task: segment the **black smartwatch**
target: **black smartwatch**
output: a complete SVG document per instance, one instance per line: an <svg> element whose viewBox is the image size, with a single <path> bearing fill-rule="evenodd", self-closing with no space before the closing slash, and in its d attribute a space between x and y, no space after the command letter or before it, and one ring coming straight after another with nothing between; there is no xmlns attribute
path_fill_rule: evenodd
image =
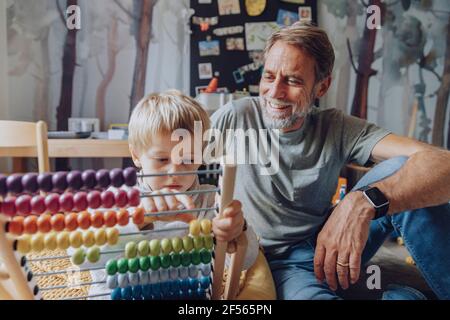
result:
<svg viewBox="0 0 450 320"><path fill-rule="evenodd" d="M375 210L375 217L372 219L375 220L386 215L388 211L389 207L389 201L385 196L377 187L365 186L357 190L362 191L365 197L374 208Z"/></svg>

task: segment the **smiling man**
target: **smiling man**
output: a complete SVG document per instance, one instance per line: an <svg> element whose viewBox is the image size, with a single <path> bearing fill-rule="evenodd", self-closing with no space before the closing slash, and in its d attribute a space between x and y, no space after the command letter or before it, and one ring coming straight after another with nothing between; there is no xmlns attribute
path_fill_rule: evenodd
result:
<svg viewBox="0 0 450 320"><path fill-rule="evenodd" d="M214 127L224 132L228 129L278 129L277 140L279 151L279 172L269 176L260 175L258 165L250 164L238 166L235 195L242 203L246 218L260 237L276 283L279 299L339 299L335 292L339 284L344 290L359 279L361 266L371 258L393 230L399 232L427 282L440 299L450 299L450 205L450 152L406 138L398 136L363 120L349 116L336 109L321 109L314 107L314 101L326 93L330 85L334 59L333 49L325 32L320 28L307 24L296 23L273 34L266 43L264 72L260 84L260 96L233 101L220 109L213 116ZM351 162L366 165L370 160L382 162L359 181L355 189L344 198L334 210L330 210L331 199L336 189L339 172L344 165ZM400 299L421 298L420 293L398 288L384 296Z"/></svg>

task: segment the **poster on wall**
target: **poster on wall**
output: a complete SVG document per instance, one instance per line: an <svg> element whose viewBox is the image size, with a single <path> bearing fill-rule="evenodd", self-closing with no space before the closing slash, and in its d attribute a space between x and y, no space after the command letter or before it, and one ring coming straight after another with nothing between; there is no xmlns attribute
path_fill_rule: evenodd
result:
<svg viewBox="0 0 450 320"><path fill-rule="evenodd" d="M299 20L299 14L295 12L288 11L286 10L280 9L278 12L277 20L277 24L281 27L291 26L291 25Z"/></svg>
<svg viewBox="0 0 450 320"><path fill-rule="evenodd" d="M245 34L247 50L263 50L265 46L265 43L272 33L280 29L276 22L259 22L255 23L245 23Z"/></svg>
<svg viewBox="0 0 450 320"><path fill-rule="evenodd" d="M220 54L220 44L218 40L212 40L210 41L201 41L198 43L199 47L200 56L219 56Z"/></svg>
<svg viewBox="0 0 450 320"><path fill-rule="evenodd" d="M241 11L240 8L239 0L218 0L218 5L219 15L227 15L240 14Z"/></svg>

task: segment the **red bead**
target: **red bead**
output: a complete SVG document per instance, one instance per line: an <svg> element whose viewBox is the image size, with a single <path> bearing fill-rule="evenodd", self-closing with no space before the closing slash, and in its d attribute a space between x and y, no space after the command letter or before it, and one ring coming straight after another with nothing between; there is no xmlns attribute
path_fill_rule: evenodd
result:
<svg viewBox="0 0 450 320"><path fill-rule="evenodd" d="M127 192L121 189L119 189L115 194L115 205L120 208L123 208L127 206L128 202Z"/></svg>
<svg viewBox="0 0 450 320"><path fill-rule="evenodd" d="M101 194L100 192L95 190L96 191L90 191L87 196L88 207L94 209L96 209L100 207L102 203Z"/></svg>
<svg viewBox="0 0 450 320"><path fill-rule="evenodd" d="M111 191L103 191L101 195L102 205L105 208L109 208L113 207L115 202L114 195Z"/></svg>
<svg viewBox="0 0 450 320"><path fill-rule="evenodd" d="M16 235L22 235L24 230L24 217L20 216L16 216L9 222L8 227L8 232L13 234Z"/></svg>
<svg viewBox="0 0 450 320"><path fill-rule="evenodd" d="M138 189L133 188L133 189L128 190L127 194L128 200L128 205L130 206L135 207L139 206L140 202L140 193Z"/></svg>
<svg viewBox="0 0 450 320"><path fill-rule="evenodd" d="M92 227L97 228L101 228L104 224L104 217L103 212L99 211L97 211L92 215L91 216L91 223Z"/></svg>
<svg viewBox="0 0 450 320"><path fill-rule="evenodd" d="M20 195L16 200L16 204L15 202L16 207L16 211L18 214L25 215L29 215L31 212L31 196L27 195Z"/></svg>
<svg viewBox="0 0 450 320"><path fill-rule="evenodd" d="M45 212L46 210L45 199L43 196L37 195L31 199L31 210L33 214L37 214L39 215Z"/></svg>
<svg viewBox="0 0 450 320"><path fill-rule="evenodd" d="M74 210L77 211L83 211L87 209L88 207L87 194L84 192L77 192L74 197L73 199L74 203Z"/></svg>
<svg viewBox="0 0 450 320"><path fill-rule="evenodd" d="M44 214L40 216L39 216L37 220L37 227L40 233L47 233L51 231L52 227L51 222L51 215L49 214Z"/></svg>
<svg viewBox="0 0 450 320"><path fill-rule="evenodd" d="M108 227L112 227L116 225L117 223L117 219L116 212L114 211L110 211L106 212L106 213L104 217L105 223L105 225Z"/></svg>
<svg viewBox="0 0 450 320"><path fill-rule="evenodd" d="M78 224L81 229L86 230L91 226L91 218L89 213L85 211L79 213L77 218Z"/></svg>
<svg viewBox="0 0 450 320"><path fill-rule="evenodd" d="M60 210L65 212L69 212L73 210L74 206L73 194L68 192L66 192L59 197Z"/></svg>
<svg viewBox="0 0 450 320"><path fill-rule="evenodd" d="M2 212L6 215L11 216L15 216L16 214L16 208L15 204L16 200L16 197L12 196L8 196L3 200L2 207Z"/></svg>
<svg viewBox="0 0 450 320"><path fill-rule="evenodd" d="M78 227L78 217L76 213L73 212L68 214L65 217L65 227L67 231L73 231L77 229Z"/></svg>
<svg viewBox="0 0 450 320"><path fill-rule="evenodd" d="M28 234L33 234L37 233L38 228L37 225L37 217L35 216L27 216L24 220L24 232Z"/></svg>
<svg viewBox="0 0 450 320"><path fill-rule="evenodd" d="M65 227L65 218L63 214L58 213L58 214L52 216L51 220L52 228L55 231L60 232L58 231L63 231Z"/></svg>
<svg viewBox="0 0 450 320"><path fill-rule="evenodd" d="M118 225L122 226L126 226L129 222L129 214L127 210L125 209L120 209L118 213L117 214L117 221Z"/></svg>
<svg viewBox="0 0 450 320"><path fill-rule="evenodd" d="M50 194L46 196L45 201L46 208L48 213L54 214L58 212L59 212L60 207L59 202L59 195L57 194Z"/></svg>

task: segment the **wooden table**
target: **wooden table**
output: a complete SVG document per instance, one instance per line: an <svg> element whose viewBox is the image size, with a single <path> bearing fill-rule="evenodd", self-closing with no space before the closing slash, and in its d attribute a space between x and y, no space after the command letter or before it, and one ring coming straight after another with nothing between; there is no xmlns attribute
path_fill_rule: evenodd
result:
<svg viewBox="0 0 450 320"><path fill-rule="evenodd" d="M92 139L48 139L48 152L50 158L126 158L131 156L129 150L127 140L114 140ZM24 158L36 156L36 147L27 147L9 148L6 150L0 147L0 157L13 157L13 172L24 172L25 167Z"/></svg>

